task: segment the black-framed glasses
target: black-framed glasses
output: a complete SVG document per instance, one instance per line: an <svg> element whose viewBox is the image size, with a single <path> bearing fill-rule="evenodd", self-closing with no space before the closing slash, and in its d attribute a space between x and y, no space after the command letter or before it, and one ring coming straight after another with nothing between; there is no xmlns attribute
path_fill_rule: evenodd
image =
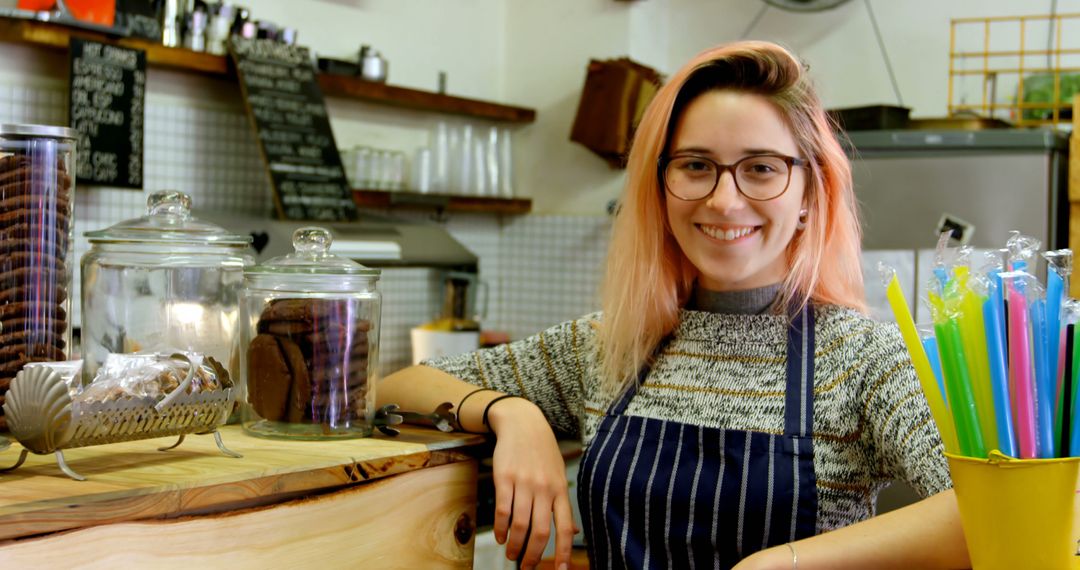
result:
<svg viewBox="0 0 1080 570"><path fill-rule="evenodd" d="M789 186L793 166L807 166L808 160L789 156L773 154L748 155L732 164L721 164L709 158L696 155L682 155L670 157L661 157L658 161L658 172L667 192L679 200L694 201L708 198L714 192L723 173L731 170L738 192L748 199L758 201L768 201L781 196Z"/></svg>

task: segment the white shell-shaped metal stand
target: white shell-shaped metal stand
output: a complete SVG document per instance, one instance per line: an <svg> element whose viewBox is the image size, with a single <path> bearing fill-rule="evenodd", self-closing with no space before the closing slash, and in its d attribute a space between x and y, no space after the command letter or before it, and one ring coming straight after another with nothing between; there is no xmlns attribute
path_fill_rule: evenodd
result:
<svg viewBox="0 0 1080 570"><path fill-rule="evenodd" d="M217 427L225 422L233 405L232 388L194 393L186 393L196 367L183 355L172 355L189 363L188 375L180 386L159 402L151 398L122 398L116 401L83 403L74 401L60 375L44 366L21 370L12 381L3 406L11 433L22 444L23 449L16 464L0 471L10 471L22 465L30 452L43 455L53 452L61 470L71 478L82 481L85 477L72 470L66 463L63 450L95 445L172 436L180 436L174 445L159 449L163 451L175 448L183 442L186 434L213 434L218 448L224 455L235 458L243 457L224 446Z"/></svg>

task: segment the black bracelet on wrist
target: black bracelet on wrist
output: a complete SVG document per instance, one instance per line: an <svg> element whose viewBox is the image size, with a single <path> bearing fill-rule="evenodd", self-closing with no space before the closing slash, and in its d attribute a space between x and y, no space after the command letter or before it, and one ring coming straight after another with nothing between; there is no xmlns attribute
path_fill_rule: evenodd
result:
<svg viewBox="0 0 1080 570"><path fill-rule="evenodd" d="M495 391L491 388L478 388L465 395L460 401L456 409L455 416L456 428L462 431L467 431L461 423L461 415L462 407L467 400L472 396L477 393L485 391Z"/></svg>
<svg viewBox="0 0 1080 570"><path fill-rule="evenodd" d="M492 432L492 430L489 421L489 411L494 404L504 399L513 398L528 399L515 395L501 395L491 400L485 408L482 417L482 422L488 432Z"/></svg>

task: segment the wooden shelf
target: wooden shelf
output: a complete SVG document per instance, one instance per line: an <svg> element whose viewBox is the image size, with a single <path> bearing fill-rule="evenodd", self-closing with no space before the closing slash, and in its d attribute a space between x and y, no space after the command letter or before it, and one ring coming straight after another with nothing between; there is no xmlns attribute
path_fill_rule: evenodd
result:
<svg viewBox="0 0 1080 570"><path fill-rule="evenodd" d="M357 99L401 107L515 123L530 123L535 121L535 111L527 108L511 106L441 94L368 81L354 77L341 75L319 74L318 81L324 95Z"/></svg>
<svg viewBox="0 0 1080 570"><path fill-rule="evenodd" d="M497 198L466 196L456 196L437 194L423 194L412 192L395 192L376 190L353 189L354 202L361 208L429 208L457 212L473 212L517 215L530 213L532 204L530 199Z"/></svg>
<svg viewBox="0 0 1080 570"><path fill-rule="evenodd" d="M102 33L51 23L0 17L0 41L31 44L54 49L68 50L70 38L74 37L146 51L148 64L197 72L212 75L225 75L230 73L226 58L201 52L196 52L185 49L166 47L158 43L136 38L123 38Z"/></svg>
<svg viewBox="0 0 1080 570"><path fill-rule="evenodd" d="M70 38L75 37L146 51L148 64L218 76L232 76L234 72L228 58L181 48L171 48L144 39L126 38L51 23L0 17L0 41L30 44L55 49L68 50ZM319 83L324 95L361 100L390 106L513 123L530 123L535 121L536 113L533 109L500 104L373 82L347 76L319 74Z"/></svg>

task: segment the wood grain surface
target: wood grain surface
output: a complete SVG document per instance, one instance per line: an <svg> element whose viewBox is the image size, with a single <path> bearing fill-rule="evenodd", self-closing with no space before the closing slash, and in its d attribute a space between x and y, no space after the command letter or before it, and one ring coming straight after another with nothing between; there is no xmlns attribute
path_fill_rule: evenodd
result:
<svg viewBox="0 0 1080 570"><path fill-rule="evenodd" d="M174 438L136 441L70 450L64 453L71 468L89 479L81 482L70 479L59 470L52 455L31 455L25 464L12 472L0 473L0 540L106 523L225 511L271 503L321 490L330 490L419 469L471 459L459 449L482 442L482 437L470 434L448 434L421 428L406 428L398 438L379 437L334 441L287 441L255 438L245 435L237 426L225 426L222 437L227 447L244 455L241 459L226 457L216 449L212 436L190 436L178 448L162 453L155 449L172 443ZM22 446L16 444L0 454L0 466L14 465Z"/></svg>
<svg viewBox="0 0 1080 570"><path fill-rule="evenodd" d="M131 522L100 526L0 545L0 568L185 568L317 568L321 570L340 568L471 568L475 514L475 462L468 461L432 467L328 494L235 513L163 521Z"/></svg>

